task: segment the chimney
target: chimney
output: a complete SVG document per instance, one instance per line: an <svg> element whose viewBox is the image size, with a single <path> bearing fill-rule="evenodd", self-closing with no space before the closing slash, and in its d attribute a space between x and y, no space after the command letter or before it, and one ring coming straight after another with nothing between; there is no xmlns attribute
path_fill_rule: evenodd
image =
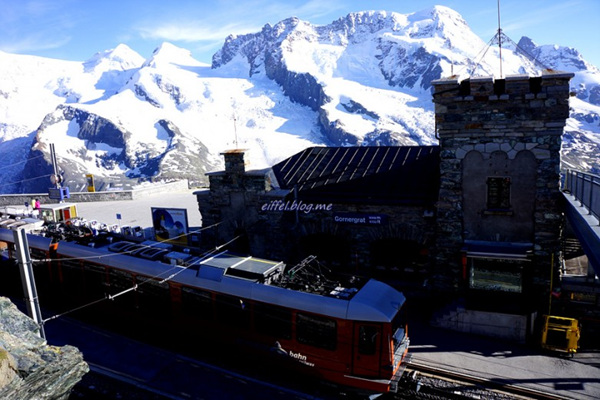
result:
<svg viewBox="0 0 600 400"><path fill-rule="evenodd" d="M228 150L220 154L224 156L225 168L225 172L228 174L243 175L245 172L245 168L244 155L245 151L241 149L236 149L232 150Z"/></svg>

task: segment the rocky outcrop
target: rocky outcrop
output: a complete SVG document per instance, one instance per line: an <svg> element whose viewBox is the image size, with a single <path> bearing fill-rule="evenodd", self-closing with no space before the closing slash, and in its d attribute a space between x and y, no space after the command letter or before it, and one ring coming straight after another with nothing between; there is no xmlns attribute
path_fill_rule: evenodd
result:
<svg viewBox="0 0 600 400"><path fill-rule="evenodd" d="M65 178L72 191L82 191L86 186L85 174L89 173L83 166L81 160L93 161L96 166L113 173L107 178L95 174L95 186L97 191L109 190L109 184L119 187L132 186L142 181L167 181L187 179L193 184L200 186L206 184L205 174L211 166L207 161L210 156L207 147L195 137L183 141L184 136L174 122L164 119L158 120L155 125L156 135L163 135L166 144L164 149L153 147L144 143L127 142L131 137L131 132L101 116L72 106L59 105L53 113L48 114L38 129L38 134L33 143L22 176L24 193L42 193L47 191L50 183L49 179L38 179L43 174L46 178L53 173L49 151L46 144L40 140L40 135L46 130L53 129L53 125L68 121L73 132L86 146L68 149L73 158L59 158L60 170L66 171ZM176 87L171 87L162 81L164 90L169 92L177 104L182 98ZM107 148L111 151L94 151ZM125 173L120 172L125 169Z"/></svg>
<svg viewBox="0 0 600 400"><path fill-rule="evenodd" d="M0 297L0 398L4 400L45 399L51 400L68 399L70 393L73 388L89 370L89 366L83 359L83 355L77 348L70 346L57 347L48 345L46 341L38 336L39 328L35 322L20 312L8 298Z"/></svg>
<svg viewBox="0 0 600 400"><path fill-rule="evenodd" d="M37 134L31 147L27 162L23 171L23 182L22 187L24 193L37 193L46 192L51 182L47 179L38 179L42 174L47 177L54 172L50 159L49 149L46 144L39 141L39 137L42 132L65 121L74 123L70 126L78 128L75 132L78 139L85 141L87 149L94 149L100 146L107 146L118 151L107 152L102 155L95 155L96 164L107 170L115 170L121 165L134 169L136 159L127 155L127 142L132 134L104 117L67 105L59 105L55 111L47 115L37 130ZM90 172L81 169L78 159L89 159L93 156L82 149L76 150L71 148L73 159L61 159L61 169L68 172L74 186L78 184L85 184L85 174Z"/></svg>

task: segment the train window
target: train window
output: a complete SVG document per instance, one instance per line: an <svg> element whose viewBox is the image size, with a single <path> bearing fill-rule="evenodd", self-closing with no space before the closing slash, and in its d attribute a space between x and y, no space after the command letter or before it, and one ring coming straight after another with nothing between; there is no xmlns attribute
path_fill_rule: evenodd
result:
<svg viewBox="0 0 600 400"><path fill-rule="evenodd" d="M128 272L110 268L108 276L109 280L109 287L108 291L110 295L116 294L135 286L134 277ZM111 303L116 306L123 306L130 307L135 305L136 296L131 295L117 296Z"/></svg>
<svg viewBox="0 0 600 400"><path fill-rule="evenodd" d="M292 315L291 310L281 307L273 305L260 303L255 303L254 308L254 319L256 332L276 338L291 339L292 333Z"/></svg>
<svg viewBox="0 0 600 400"><path fill-rule="evenodd" d="M92 264L93 263L86 263L83 272L84 283L85 290L83 294L87 299L92 300L100 299L105 296L106 286L105 280L106 276L106 271L104 266Z"/></svg>
<svg viewBox="0 0 600 400"><path fill-rule="evenodd" d="M217 320L226 325L234 326L238 328L248 328L250 320L248 306L244 300L234 296L224 295L216 295L216 306Z"/></svg>
<svg viewBox="0 0 600 400"><path fill-rule="evenodd" d="M298 313L296 319L296 333L298 342L330 350L335 350L337 343L337 330L336 321L329 318L306 314Z"/></svg>
<svg viewBox="0 0 600 400"><path fill-rule="evenodd" d="M192 317L204 320L213 320L213 303L211 293L204 291L195 289L188 287L182 287L182 307L184 312Z"/></svg>
<svg viewBox="0 0 600 400"><path fill-rule="evenodd" d="M67 296L80 296L82 289L82 271L81 262L77 260L66 259L61 261L62 271L62 275L64 291Z"/></svg>
<svg viewBox="0 0 600 400"><path fill-rule="evenodd" d="M138 294L138 304L140 311L148 313L151 315L159 314L164 316L170 314L171 308L171 302L170 289L168 283L157 281L143 277L139 278L137 280L138 286L137 290Z"/></svg>
<svg viewBox="0 0 600 400"><path fill-rule="evenodd" d="M379 331L378 327L369 325L361 325L359 328L358 350L360 354L370 355L375 354L376 350L376 344L379 337Z"/></svg>

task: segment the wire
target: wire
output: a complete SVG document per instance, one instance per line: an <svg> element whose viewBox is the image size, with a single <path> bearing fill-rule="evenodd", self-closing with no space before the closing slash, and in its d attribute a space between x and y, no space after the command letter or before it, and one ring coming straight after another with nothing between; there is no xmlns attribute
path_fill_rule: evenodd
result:
<svg viewBox="0 0 600 400"><path fill-rule="evenodd" d="M9 185L13 185L29 181L40 179L49 177L53 174L48 174L46 175L41 175L36 177L25 179L18 181L7 183L0 184L0 187L9 186Z"/></svg>
<svg viewBox="0 0 600 400"><path fill-rule="evenodd" d="M158 284L161 284L170 280L182 272L196 265L208 257L216 252L221 248L239 238L240 234L226 243L215 248L203 254L203 259L197 261L197 262L184 267L176 266L178 267L173 267L159 274L149 277L141 282L136 284L129 288L112 295L108 294L103 298L95 300L91 302L66 311L64 312L42 320L41 325L43 325L47 322L71 313L88 307L106 300L114 300L114 299L132 291L136 291L142 285L151 281L155 281L166 273L175 269L180 268L180 271L165 278L159 281Z"/></svg>
<svg viewBox="0 0 600 400"><path fill-rule="evenodd" d="M491 38L488 42L472 60L468 59L469 63L461 68L457 74L458 75L466 69L472 66L474 68L469 73L469 77L473 76L479 67L481 67L481 62L487 53L487 52L497 40L498 42L505 41L511 43L515 48L514 54L522 54L528 62L529 61L535 67L543 69L549 69L548 67L516 43L512 39L502 32L499 32Z"/></svg>
<svg viewBox="0 0 600 400"><path fill-rule="evenodd" d="M132 291L136 291L143 285L149 282L154 282L166 272L148 278L134 285L115 294L109 295L111 294L105 295L105 297L66 311L64 312L45 319L40 323L42 325L50 321L99 303L105 300L113 300ZM340 349L340 346L349 346L354 347L356 344L351 340L343 340L345 336L340 334L337 328L326 339L332 341L334 348L327 350L335 352ZM288 324L293 325L293 321L288 318L284 318L280 316L274 316L270 313L265 312L268 310L259 311L255 305L252 312L255 313L259 312L264 315L269 315L272 320L277 320L286 325ZM239 235L228 241L218 246L211 250L204 253L204 259L215 253L225 246L226 246L243 235ZM201 260L199 260L194 263L184 268L180 267L180 271L165 278L156 283L161 284L168 281L180 273L201 262ZM324 360L327 356L319 353L320 349L311 354L311 363L315 364L320 363L320 360ZM220 302L224 305L229 303L217 296L214 300L210 301ZM380 352L387 352L387 348L380 347ZM379 339L380 346L384 346L384 341ZM380 373L379 369L372 369L373 372ZM318 272L320 273L320 264L317 265ZM324 347L317 345L312 347L319 348ZM364 365L362 369L371 369ZM277 304L271 304L271 306L277 307ZM321 368L327 368L322 365L318 365ZM242 306L242 311L247 309ZM290 337L286 340L292 340Z"/></svg>
<svg viewBox="0 0 600 400"><path fill-rule="evenodd" d="M64 261L83 260L101 259L115 256L124 255L128 255L138 251L143 248L159 248L162 242L154 244L146 244L146 245L139 243L138 246L131 250L100 255L96 255L85 257L62 257L58 259L47 258L45 259L35 259L31 262L52 262L60 260ZM201 231L215 227L227 221L221 221L216 223L209 226L196 229L187 233L182 234L169 240L173 240L201 232Z"/></svg>
<svg viewBox="0 0 600 400"><path fill-rule="evenodd" d="M29 161L31 161L39 158L43 158L44 157L43 153L42 155L37 156L21 161L12 164L6 165L2 165L2 169L7 168L17 165L21 164L26 163Z"/></svg>

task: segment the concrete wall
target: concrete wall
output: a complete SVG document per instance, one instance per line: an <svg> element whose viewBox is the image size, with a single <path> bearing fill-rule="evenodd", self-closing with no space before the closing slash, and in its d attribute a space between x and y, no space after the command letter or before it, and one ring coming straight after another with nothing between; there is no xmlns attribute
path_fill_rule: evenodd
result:
<svg viewBox="0 0 600 400"><path fill-rule="evenodd" d="M534 320L534 316L506 314L500 313L459 309L454 312L447 314L433 321L432 325L450 330L489 337L498 338L524 344L526 343L528 338L533 332L532 325L530 321Z"/></svg>
<svg viewBox="0 0 600 400"><path fill-rule="evenodd" d="M182 180L180 181L162 184L156 184L146 187L139 188L132 190L115 191L93 192L78 192L70 193L70 198L64 201L68 202L78 203L83 202L113 201L118 200L135 200L150 195L160 193L166 193L173 191L188 190L188 180ZM0 207L9 206L21 206L33 199L39 199L42 204L50 204L58 202L49 198L48 193L40 193L38 194L16 194L0 195Z"/></svg>

